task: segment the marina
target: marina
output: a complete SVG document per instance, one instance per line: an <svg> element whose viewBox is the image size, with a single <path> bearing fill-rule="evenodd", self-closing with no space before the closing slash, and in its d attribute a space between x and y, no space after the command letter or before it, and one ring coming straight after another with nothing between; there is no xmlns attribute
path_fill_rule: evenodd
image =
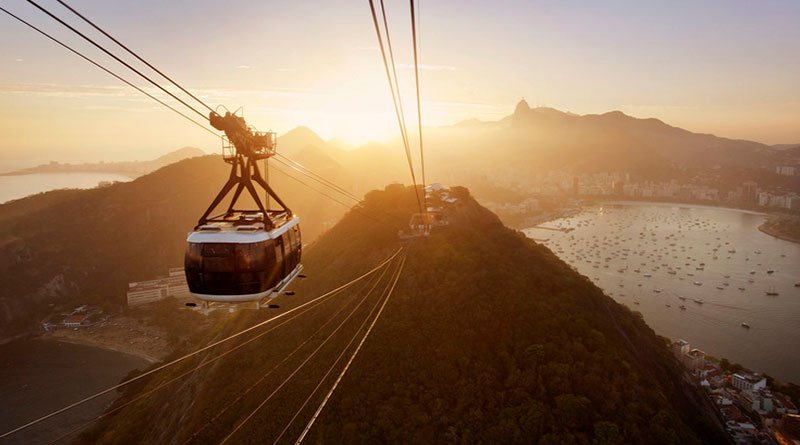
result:
<svg viewBox="0 0 800 445"><path fill-rule="evenodd" d="M646 321L658 334L671 338L684 338L708 352L785 380L800 382L800 293L796 285L800 274L800 245L764 234L757 229L766 217L762 214L723 208L678 206L673 204L617 202L587 207L578 215L549 222L545 225L560 231L548 231L549 240L544 244L617 301L641 313ZM531 228L524 231L529 237L542 237L541 228Z"/></svg>

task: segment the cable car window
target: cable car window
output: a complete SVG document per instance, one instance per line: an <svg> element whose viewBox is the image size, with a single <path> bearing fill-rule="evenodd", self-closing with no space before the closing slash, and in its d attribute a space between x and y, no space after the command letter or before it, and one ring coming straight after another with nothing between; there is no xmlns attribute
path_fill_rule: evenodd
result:
<svg viewBox="0 0 800 445"><path fill-rule="evenodd" d="M223 257L232 256L234 249L234 244L228 243L206 243L202 245L202 257Z"/></svg>
<svg viewBox="0 0 800 445"><path fill-rule="evenodd" d="M185 258L185 262L184 264L186 269L195 270L199 269L201 266L202 255L201 254L202 248L201 244L197 243L189 243L186 253Z"/></svg>
<svg viewBox="0 0 800 445"><path fill-rule="evenodd" d="M255 271L260 270L266 267L266 261L265 248L262 243L250 243L246 244L236 244L236 261L237 269L243 271Z"/></svg>
<svg viewBox="0 0 800 445"><path fill-rule="evenodd" d="M280 264L281 263L282 263L284 259L283 254L283 241L281 237L279 237L274 240L275 252L276 263Z"/></svg>

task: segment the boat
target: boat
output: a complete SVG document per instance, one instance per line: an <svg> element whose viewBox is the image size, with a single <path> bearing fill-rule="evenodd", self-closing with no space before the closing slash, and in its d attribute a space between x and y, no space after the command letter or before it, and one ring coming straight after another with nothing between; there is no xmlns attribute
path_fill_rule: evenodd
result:
<svg viewBox="0 0 800 445"><path fill-rule="evenodd" d="M740 287L738 288L740 291L744 291L746 289L744 287Z"/></svg>
<svg viewBox="0 0 800 445"><path fill-rule="evenodd" d="M774 286L771 286L768 291L764 292L769 296L777 296L780 294L775 290Z"/></svg>
<svg viewBox="0 0 800 445"><path fill-rule="evenodd" d="M800 287L800 282L796 282L794 285L794 287Z"/></svg>
<svg viewBox="0 0 800 445"><path fill-rule="evenodd" d="M724 290L724 287L722 286L718 286L720 285L716 286L716 289L723 290Z"/></svg>
<svg viewBox="0 0 800 445"><path fill-rule="evenodd" d="M643 274L643 276L648 278L651 277L652 277L652 275L648 273L644 273L646 274Z"/></svg>
<svg viewBox="0 0 800 445"><path fill-rule="evenodd" d="M681 305L678 307L682 310L686 310L686 306L685 305Z"/></svg>
<svg viewBox="0 0 800 445"><path fill-rule="evenodd" d="M699 299L694 300L695 303L699 305L702 305L703 303L703 301Z"/></svg>
<svg viewBox="0 0 800 445"><path fill-rule="evenodd" d="M701 286L702 284L701 282L695 281L692 283L697 286Z"/></svg>
<svg viewBox="0 0 800 445"><path fill-rule="evenodd" d="M771 269L769 269L768 271L767 269L767 274L773 274L775 271Z"/></svg>
<svg viewBox="0 0 800 445"><path fill-rule="evenodd" d="M749 323L748 325L746 322L743 322L742 321L741 326L747 329L750 329Z"/></svg>

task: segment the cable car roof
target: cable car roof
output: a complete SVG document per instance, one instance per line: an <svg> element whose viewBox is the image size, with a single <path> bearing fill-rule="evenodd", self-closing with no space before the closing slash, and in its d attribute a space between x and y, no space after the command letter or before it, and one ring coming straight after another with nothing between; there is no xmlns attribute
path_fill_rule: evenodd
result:
<svg viewBox="0 0 800 445"><path fill-rule="evenodd" d="M271 231L266 230L263 221L247 221L244 225L238 221L230 221L212 222L198 227L198 229L188 234L187 241L193 243L251 243L264 241L277 238L290 229L299 226L300 218L296 215L289 218L283 222L279 221L273 221L277 226Z"/></svg>

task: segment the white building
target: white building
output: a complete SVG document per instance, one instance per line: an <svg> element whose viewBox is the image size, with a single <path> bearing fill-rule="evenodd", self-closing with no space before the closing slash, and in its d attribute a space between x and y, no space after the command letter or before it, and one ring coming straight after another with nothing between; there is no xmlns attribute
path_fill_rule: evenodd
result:
<svg viewBox="0 0 800 445"><path fill-rule="evenodd" d="M677 359L682 361L682 357L690 351L690 347L689 343L684 340L680 339L672 343L672 349L671 347L673 353Z"/></svg>
<svg viewBox="0 0 800 445"><path fill-rule="evenodd" d="M733 375L732 380L732 385L736 388L740 390L752 391L766 388L766 378L763 377L757 374L752 374L741 372Z"/></svg>
<svg viewBox="0 0 800 445"><path fill-rule="evenodd" d="M794 176L796 172L796 167L792 166L779 166L777 167L776 168L776 173L782 175L790 176Z"/></svg>
<svg viewBox="0 0 800 445"><path fill-rule="evenodd" d="M161 300L169 296L178 297L189 297L189 290L184 273L183 268L170 268L168 276L151 280L129 283L129 289L127 293L127 304L131 306L150 303Z"/></svg>
<svg viewBox="0 0 800 445"><path fill-rule="evenodd" d="M162 280L150 280L146 281L129 283L129 289L127 293L127 302L129 306L144 304L158 301L167 297L168 295L168 287L166 282L162 282Z"/></svg>

